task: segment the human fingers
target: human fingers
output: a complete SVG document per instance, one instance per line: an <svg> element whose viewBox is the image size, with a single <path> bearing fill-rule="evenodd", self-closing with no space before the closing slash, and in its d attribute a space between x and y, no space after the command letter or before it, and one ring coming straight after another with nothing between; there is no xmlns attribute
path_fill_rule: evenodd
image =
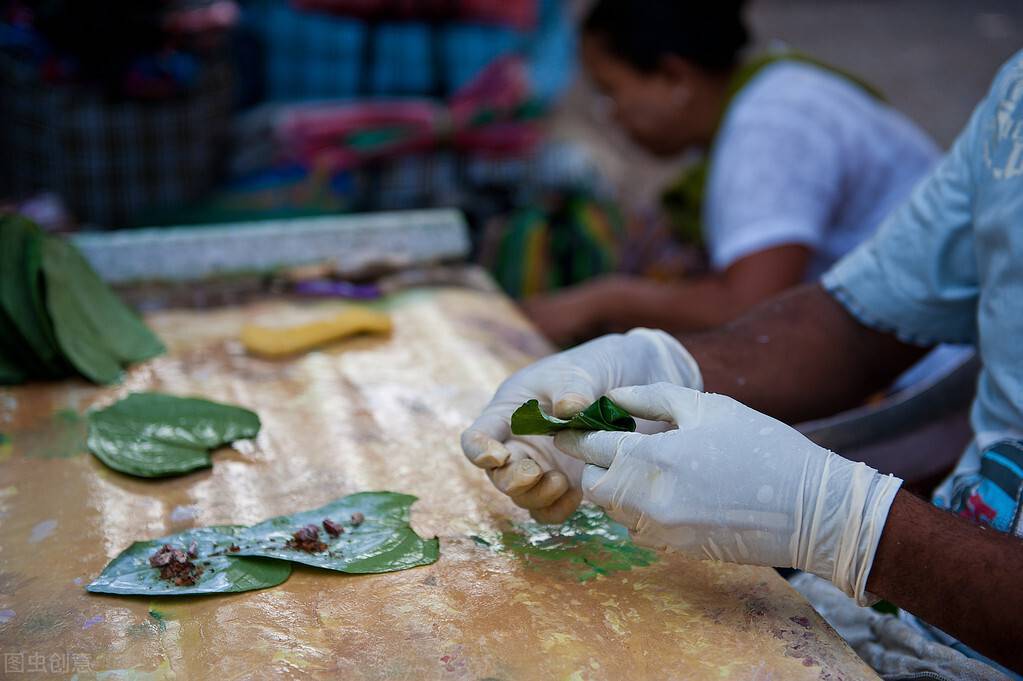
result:
<svg viewBox="0 0 1023 681"><path fill-rule="evenodd" d="M559 379L556 390L551 392L552 414L559 418L569 418L583 410L599 398L593 388L593 380L589 373L579 367L568 367L562 374Z"/></svg>
<svg viewBox="0 0 1023 681"><path fill-rule="evenodd" d="M488 475L495 486L502 492L513 497L520 495L530 489L540 481L546 469L537 461L538 455L534 447L523 441L514 439L505 443L509 454L507 462L502 466L487 470Z"/></svg>
<svg viewBox="0 0 1023 681"><path fill-rule="evenodd" d="M592 431L587 432L570 430L566 430L557 434L554 439L555 446L564 453L588 464L596 465L605 469L610 468L619 451L628 442L645 436L630 432Z"/></svg>
<svg viewBox="0 0 1023 681"><path fill-rule="evenodd" d="M582 500L583 496L582 490L570 488L550 506L530 510L530 515L538 522L546 524L559 524L565 521L575 512Z"/></svg>
<svg viewBox="0 0 1023 681"><path fill-rule="evenodd" d="M696 390L667 383L656 383L651 385L631 386L614 389L607 394L614 402L634 416L644 419L662 421L682 425L698 421L700 412L708 396Z"/></svg>
<svg viewBox="0 0 1023 681"><path fill-rule="evenodd" d="M537 463L527 458L510 461L503 466L486 470L487 474L491 481L498 490L509 496L518 495L529 489L539 481L544 473Z"/></svg>
<svg viewBox="0 0 1023 681"><path fill-rule="evenodd" d="M464 454L473 464L480 468L489 469L497 468L506 464L510 457L510 453L504 443L511 435L508 420L494 411L492 407L488 407L472 425L461 434L461 445Z"/></svg>
<svg viewBox="0 0 1023 681"><path fill-rule="evenodd" d="M569 488L569 482L566 476L558 471L546 471L534 485L523 492L511 496L513 502L522 508L531 510L548 507L555 503Z"/></svg>
<svg viewBox="0 0 1023 681"><path fill-rule="evenodd" d="M612 506L611 490L603 488L599 483L608 472L605 468L590 464L585 467L582 475L581 484L584 498L588 501L597 505L609 512L615 511Z"/></svg>

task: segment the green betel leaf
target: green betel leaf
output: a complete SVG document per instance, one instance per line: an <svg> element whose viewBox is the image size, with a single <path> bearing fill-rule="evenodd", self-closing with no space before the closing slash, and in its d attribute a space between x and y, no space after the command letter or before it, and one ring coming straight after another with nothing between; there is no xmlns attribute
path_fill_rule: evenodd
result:
<svg viewBox="0 0 1023 681"><path fill-rule="evenodd" d="M20 362L8 355L8 352L2 344L0 344L0 385L12 385L24 382L28 376ZM0 327L0 335L4 332Z"/></svg>
<svg viewBox="0 0 1023 681"><path fill-rule="evenodd" d="M128 595L167 596L238 592L267 588L283 583L290 575L292 568L288 562L256 558L238 558L232 550L245 530L245 526L216 526L194 529L152 540L134 543L108 564L101 573L87 588L89 592ZM168 567L155 567L151 561L167 545L180 552L178 556L184 555L188 562L174 564L174 560L168 561Z"/></svg>
<svg viewBox="0 0 1023 681"><path fill-rule="evenodd" d="M14 385L19 384L25 381L26 375L14 366L5 362L4 360L0 359L0 385Z"/></svg>
<svg viewBox="0 0 1023 681"><path fill-rule="evenodd" d="M408 523L409 509L417 497L389 492L368 492L351 495L314 510L274 518L250 527L234 525L194 529L152 540L134 543L109 563L87 589L96 593L162 595L187 595L234 592L265 588L284 582L290 574L292 562L343 572L364 574L397 571L436 562L439 554L438 539L425 540L416 535Z"/></svg>
<svg viewBox="0 0 1023 681"><path fill-rule="evenodd" d="M569 419L562 419L549 415L542 410L537 400L529 400L513 413L511 419L511 430L514 435L551 435L566 429L586 430L635 431L636 423L630 414L606 397L601 397L585 409Z"/></svg>
<svg viewBox="0 0 1023 681"><path fill-rule="evenodd" d="M570 419L568 428L584 430L604 430L634 432L636 428L636 423L633 417L626 411L613 402L610 398L602 397L591 405Z"/></svg>
<svg viewBox="0 0 1023 681"><path fill-rule="evenodd" d="M538 400L533 399L528 401L516 409L511 418L511 430L514 435L540 435L553 434L569 427L569 420L557 418L546 413L541 409Z"/></svg>
<svg viewBox="0 0 1023 681"><path fill-rule="evenodd" d="M107 408L89 413L88 449L109 467L124 473L144 477L158 477L181 474L212 465L210 450L237 440L256 437L261 427L257 414L243 408L192 398L184 398L154 393L134 393Z"/></svg>
<svg viewBox="0 0 1023 681"><path fill-rule="evenodd" d="M422 539L409 526L409 509L417 497L390 492L365 492L348 496L313 510L274 518L249 528L237 555L276 558L341 572L363 574L396 571L434 563L439 557L439 543L437 539Z"/></svg>
<svg viewBox="0 0 1023 681"><path fill-rule="evenodd" d="M160 354L166 350L161 342L128 307L122 303L71 244L56 238L47 238L42 244L42 267L45 278L47 306L61 350L78 371L96 383L111 383L118 379L123 365L145 360Z"/></svg>
<svg viewBox="0 0 1023 681"><path fill-rule="evenodd" d="M37 227L24 218L12 217L0 220L0 306L4 313L5 348L22 364L25 372L35 376L50 378L67 374L68 369L60 351L42 296L41 262L43 245L46 237Z"/></svg>
<svg viewBox="0 0 1023 681"><path fill-rule="evenodd" d="M28 379L36 365L36 360L32 357L28 356L17 331L7 314L2 304L0 304L0 385L9 385L23 382Z"/></svg>

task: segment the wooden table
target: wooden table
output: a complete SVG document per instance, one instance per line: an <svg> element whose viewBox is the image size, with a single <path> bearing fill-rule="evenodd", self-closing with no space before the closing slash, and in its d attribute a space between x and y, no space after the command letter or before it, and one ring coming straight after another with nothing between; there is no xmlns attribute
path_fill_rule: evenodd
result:
<svg viewBox="0 0 1023 681"><path fill-rule="evenodd" d="M530 550L540 531L459 453L458 436L507 373L546 352L546 345L501 295L447 287L405 292L386 302L397 328L389 339L357 339L286 362L249 358L235 338L242 322L255 319L295 320L338 308L339 303L298 304L276 299L234 308L155 312L147 320L169 346L169 354L133 369L119 386L100 388L78 381L0 389L0 430L11 440L0 447L0 646L9 679L45 668L47 677L154 679L342 678L347 679L859 679L876 677L793 589L772 570L686 560L664 554L627 554L628 549L590 545L547 553ZM255 522L279 514L312 508L351 492L383 489L416 494L412 523L421 534L441 538L441 559L431 566L386 575L356 576L300 568L280 587L242 594L193 598L112 597L88 594L83 586L133 540L154 537L198 525ZM162 482L133 479L107 469L83 450L84 411L140 389L200 396L246 406L260 413L264 426L257 440L215 453L213 469Z"/></svg>

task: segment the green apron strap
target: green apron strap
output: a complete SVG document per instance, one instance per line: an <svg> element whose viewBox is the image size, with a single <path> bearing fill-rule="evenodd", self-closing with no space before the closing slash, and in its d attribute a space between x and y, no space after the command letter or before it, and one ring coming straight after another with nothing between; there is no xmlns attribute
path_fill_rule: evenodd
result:
<svg viewBox="0 0 1023 681"><path fill-rule="evenodd" d="M713 147L701 160L688 167L661 194L661 205L668 219L672 233L682 242L702 247L704 243L703 222L703 206L706 184L710 174L710 160L712 156ZM741 65L732 78L726 91L725 102L716 127L719 129L734 99L764 68L782 61L791 61L813 65L846 79L880 101L886 101L882 93L868 83L845 71L829 65L797 51L784 51L768 53L756 56Z"/></svg>

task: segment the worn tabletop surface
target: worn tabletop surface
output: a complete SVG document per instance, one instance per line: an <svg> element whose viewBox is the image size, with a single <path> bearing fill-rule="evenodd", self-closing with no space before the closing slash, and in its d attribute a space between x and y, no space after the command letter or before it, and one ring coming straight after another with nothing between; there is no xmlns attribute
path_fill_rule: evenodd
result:
<svg viewBox="0 0 1023 681"><path fill-rule="evenodd" d="M532 524L460 455L458 436L505 375L546 351L544 344L501 295L451 288L408 291L388 301L396 329L389 338L359 338L286 362L249 358L236 340L241 323L252 320L296 321L336 309L340 303L299 304L277 299L234 308L157 312L147 319L169 347L169 353L131 371L120 385L100 389L78 381L0 389L0 529L0 646L7 678L54 677L152 679L340 678L351 679L847 679L876 678L800 596L771 570L681 559L624 545L598 518L585 517L574 531L548 532ZM299 567L282 586L243 594L189 598L114 597L88 594L83 587L129 543L200 525L256 522L275 515L313 508L348 493L389 489L418 495L411 519L420 535L441 537L441 559L433 565L391 574L354 576ZM140 389L201 396L252 408L264 422L258 438L215 453L213 468L162 482L133 479L110 470L84 451L85 411Z"/></svg>

